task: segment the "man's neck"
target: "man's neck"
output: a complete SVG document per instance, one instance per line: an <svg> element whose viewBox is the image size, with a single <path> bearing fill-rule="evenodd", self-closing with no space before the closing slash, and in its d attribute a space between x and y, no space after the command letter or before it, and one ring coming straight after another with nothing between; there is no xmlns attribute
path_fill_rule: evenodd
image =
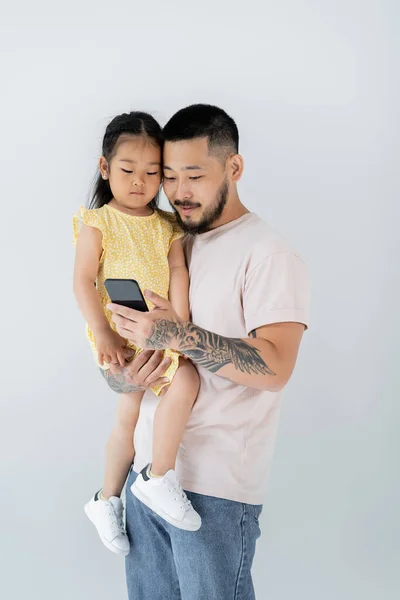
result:
<svg viewBox="0 0 400 600"><path fill-rule="evenodd" d="M229 198L226 205L220 218L214 222L211 228L212 229L219 227L237 219L250 212L241 202L238 195L236 193L235 196Z"/></svg>

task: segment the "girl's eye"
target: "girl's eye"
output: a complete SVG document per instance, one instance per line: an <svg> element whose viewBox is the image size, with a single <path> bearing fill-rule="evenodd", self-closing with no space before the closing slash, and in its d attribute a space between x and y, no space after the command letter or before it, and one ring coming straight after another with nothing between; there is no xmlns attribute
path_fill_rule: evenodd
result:
<svg viewBox="0 0 400 600"><path fill-rule="evenodd" d="M158 171L156 172L148 172L147 175L158 175Z"/></svg>
<svg viewBox="0 0 400 600"><path fill-rule="evenodd" d="M120 169L125 173L132 173L132 171L126 170L122 168Z"/></svg>

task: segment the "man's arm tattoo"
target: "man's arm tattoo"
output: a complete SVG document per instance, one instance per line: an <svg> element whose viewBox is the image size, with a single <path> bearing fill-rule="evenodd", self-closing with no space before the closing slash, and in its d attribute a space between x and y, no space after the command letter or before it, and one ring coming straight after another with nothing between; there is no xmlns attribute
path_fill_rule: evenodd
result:
<svg viewBox="0 0 400 600"><path fill-rule="evenodd" d="M239 338L228 338L205 330L191 323L182 323L161 319L154 322L152 334L146 341L148 345L154 349L162 349L170 347L172 340L177 339L179 346L179 350L193 361L214 373L226 365L233 364L236 369L251 374L276 375L266 364L257 348Z"/></svg>
<svg viewBox="0 0 400 600"><path fill-rule="evenodd" d="M112 374L109 369L105 370L100 368L101 373L111 389L117 393L121 394L125 394L144 391L140 386L136 386L130 381L126 377L126 370L127 369L123 368L121 373L116 374Z"/></svg>

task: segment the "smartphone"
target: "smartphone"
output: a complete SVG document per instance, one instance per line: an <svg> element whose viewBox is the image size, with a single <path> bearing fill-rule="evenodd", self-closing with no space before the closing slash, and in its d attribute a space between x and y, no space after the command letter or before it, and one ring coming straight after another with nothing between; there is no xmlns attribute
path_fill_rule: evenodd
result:
<svg viewBox="0 0 400 600"><path fill-rule="evenodd" d="M128 279L106 279L104 284L112 302L113 303L117 304L143 312L149 311L147 305L137 281Z"/></svg>

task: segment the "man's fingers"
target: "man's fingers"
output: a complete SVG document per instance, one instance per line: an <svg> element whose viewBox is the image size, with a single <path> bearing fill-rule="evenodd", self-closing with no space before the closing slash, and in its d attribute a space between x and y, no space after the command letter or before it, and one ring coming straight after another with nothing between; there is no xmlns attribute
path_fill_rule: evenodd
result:
<svg viewBox="0 0 400 600"><path fill-rule="evenodd" d="M119 351L121 352L117 352L117 354L118 362L121 367L125 366L125 361L126 363L124 351Z"/></svg>
<svg viewBox="0 0 400 600"><path fill-rule="evenodd" d="M132 357L135 355L135 351L130 348L125 348L122 352L122 354L125 360L125 362L131 362Z"/></svg>
<svg viewBox="0 0 400 600"><path fill-rule="evenodd" d="M132 376L132 374L136 375L139 371L149 360L156 352L152 350L145 350L139 354L130 362L129 367L129 371Z"/></svg>
<svg viewBox="0 0 400 600"><path fill-rule="evenodd" d="M163 351L145 350L139 354L125 367L125 371L134 384L148 388L155 384L166 383L170 381L163 376L166 370L171 363L171 359L167 357L163 359Z"/></svg>
<svg viewBox="0 0 400 600"><path fill-rule="evenodd" d="M145 290L144 293L145 297L151 301L154 305L155 307L163 309L167 309L170 305L169 301L155 293L150 290Z"/></svg>
<svg viewBox="0 0 400 600"><path fill-rule="evenodd" d="M119 364L111 363L109 367L110 372L114 375L120 374L122 371L122 369L120 365Z"/></svg>
<svg viewBox="0 0 400 600"><path fill-rule="evenodd" d="M148 376L152 374L162 361L163 357L163 351L156 351L146 362L140 369L138 373L140 380L144 382Z"/></svg>
<svg viewBox="0 0 400 600"><path fill-rule="evenodd" d="M115 314L112 318L116 326L116 328L118 332L121 336L126 338L127 337L120 333L122 331L126 332L129 334L129 338L126 339L128 339L132 337L133 333L129 326L131 326L133 322L129 321L126 319Z"/></svg>
<svg viewBox="0 0 400 600"><path fill-rule="evenodd" d="M123 337L136 344L136 342L133 336L134 336L133 332L130 330L118 325L117 323L117 332Z"/></svg>
<svg viewBox="0 0 400 600"><path fill-rule="evenodd" d="M98 353L98 362L100 366L103 366L104 362L104 357L102 353Z"/></svg>
<svg viewBox="0 0 400 600"><path fill-rule="evenodd" d="M126 318L127 320L137 322L142 315L143 317L143 313L127 307L116 304L107 304L107 308L114 314L114 317L119 317Z"/></svg>
<svg viewBox="0 0 400 600"><path fill-rule="evenodd" d="M133 322L120 315L114 313L112 319L115 324L116 324L117 328L118 328L125 327L123 328L129 327L129 324Z"/></svg>
<svg viewBox="0 0 400 600"><path fill-rule="evenodd" d="M145 382L146 386L153 385L156 380L163 376L165 372L171 363L171 359L167 357L166 356L160 363L157 368L156 368L146 377Z"/></svg>

